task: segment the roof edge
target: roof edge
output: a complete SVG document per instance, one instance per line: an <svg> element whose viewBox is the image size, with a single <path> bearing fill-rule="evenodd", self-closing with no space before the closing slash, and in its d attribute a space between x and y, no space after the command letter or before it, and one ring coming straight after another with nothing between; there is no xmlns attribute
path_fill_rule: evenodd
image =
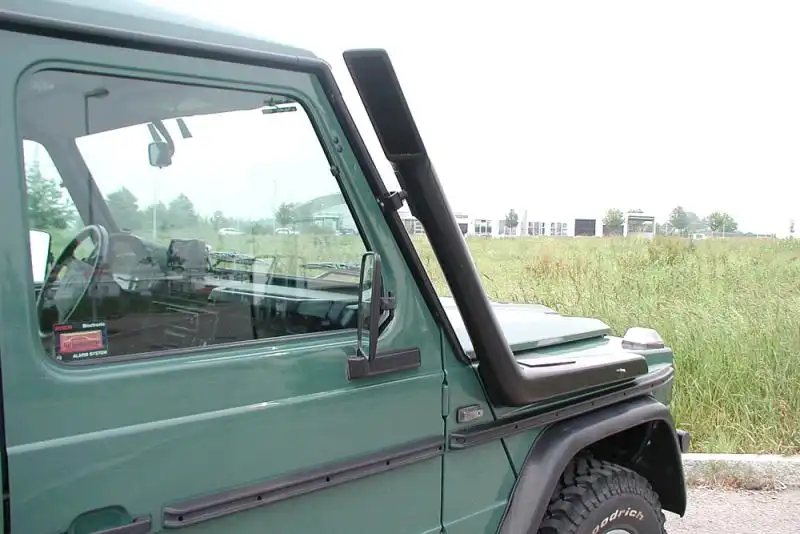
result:
<svg viewBox="0 0 800 534"><path fill-rule="evenodd" d="M166 39L177 39L209 45L232 47L270 54L319 60L318 56L309 50L269 40L263 37L210 21L138 0L5 0L0 7L0 21L28 22L56 27L67 25L79 28L107 30Z"/></svg>

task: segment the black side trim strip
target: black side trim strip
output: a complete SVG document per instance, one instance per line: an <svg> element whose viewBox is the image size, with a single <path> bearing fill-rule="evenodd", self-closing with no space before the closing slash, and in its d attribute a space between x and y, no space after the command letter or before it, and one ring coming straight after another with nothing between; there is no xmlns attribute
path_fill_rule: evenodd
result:
<svg viewBox="0 0 800 534"><path fill-rule="evenodd" d="M186 527L214 519L279 502L292 498L328 488L440 456L444 453L444 445L441 436L418 441L354 460L334 463L310 470L284 476L265 483L229 490L204 497L184 501L165 507L163 514L163 529L173 529Z"/></svg>
<svg viewBox="0 0 800 534"><path fill-rule="evenodd" d="M152 523L151 516L147 516L143 517L134 518L130 524L114 527L97 532L94 534L147 534L151 531Z"/></svg>
<svg viewBox="0 0 800 534"><path fill-rule="evenodd" d="M506 437L535 428L554 423L588 413L601 408L648 394L672 381L674 374L674 368L670 366L650 375L638 378L623 389L619 389L599 395L577 403L569 404L560 407L532 413L527 413L518 417L495 421L470 427L460 432L455 432L449 435L449 447L454 450L463 449Z"/></svg>
<svg viewBox="0 0 800 534"><path fill-rule="evenodd" d="M418 348L387 351L377 354L375 358L371 359L360 356L350 357L347 361L347 375L349 380L353 380L377 376L385 374L407 370L420 367L421 363L421 354Z"/></svg>

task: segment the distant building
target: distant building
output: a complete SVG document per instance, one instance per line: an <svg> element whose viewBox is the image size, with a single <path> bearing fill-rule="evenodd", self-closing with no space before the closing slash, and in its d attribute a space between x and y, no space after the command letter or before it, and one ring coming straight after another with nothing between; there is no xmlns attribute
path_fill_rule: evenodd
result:
<svg viewBox="0 0 800 534"><path fill-rule="evenodd" d="M597 235L597 219L574 219L574 229L573 236L589 236L593 237Z"/></svg>
<svg viewBox="0 0 800 534"><path fill-rule="evenodd" d="M466 236L469 232L469 215L462 213L455 213L455 218L460 230L462 234Z"/></svg>
<svg viewBox="0 0 800 534"><path fill-rule="evenodd" d="M641 213L626 213L624 218L623 229L623 236L628 237L642 237L650 239L654 238L656 225L655 217Z"/></svg>
<svg viewBox="0 0 800 534"><path fill-rule="evenodd" d="M318 197L300 205L295 208L296 219L301 226L311 224L315 226L328 229L334 231L348 231L352 232L357 231L357 227L350 211L340 192L328 195Z"/></svg>
<svg viewBox="0 0 800 534"><path fill-rule="evenodd" d="M454 213L457 224L463 236L494 237L537 237L542 236L565 237L576 235L597 235L597 219L576 219L568 221L538 217L530 217L527 210L520 210L518 223L515 227L507 226L505 215L499 216L495 213L468 214L463 212ZM421 223L412 215L408 209L400 209L399 215L406 229L410 235L416 235L424 233Z"/></svg>
<svg viewBox="0 0 800 534"><path fill-rule="evenodd" d="M321 211L311 214L311 222L316 226L340 231L345 230L356 230L355 222L346 204L339 204L341 205L330 206Z"/></svg>
<svg viewBox="0 0 800 534"><path fill-rule="evenodd" d="M418 235L425 234L424 228L419 220L414 217L410 214L401 214L401 219L406 230L410 235Z"/></svg>
<svg viewBox="0 0 800 534"><path fill-rule="evenodd" d="M532 236L542 236L547 235L547 224L542 221L532 221L527 223L525 231L525 235Z"/></svg>
<svg viewBox="0 0 800 534"><path fill-rule="evenodd" d="M485 236L493 236L493 224L491 219L474 219L471 225L467 226L472 228L472 235Z"/></svg>
<svg viewBox="0 0 800 534"><path fill-rule="evenodd" d="M555 236L564 237L569 235L568 230L568 226L566 222L550 222L550 236Z"/></svg>

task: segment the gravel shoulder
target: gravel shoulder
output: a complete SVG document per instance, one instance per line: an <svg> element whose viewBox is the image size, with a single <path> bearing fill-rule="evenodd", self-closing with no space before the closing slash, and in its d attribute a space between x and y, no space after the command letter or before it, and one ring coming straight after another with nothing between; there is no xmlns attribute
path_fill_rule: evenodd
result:
<svg viewBox="0 0 800 534"><path fill-rule="evenodd" d="M800 532L800 489L789 489L782 491L756 491L705 489L690 489L688 509L685 518L680 518L673 514L667 513L667 530L669 534L728 534L783 533Z"/></svg>

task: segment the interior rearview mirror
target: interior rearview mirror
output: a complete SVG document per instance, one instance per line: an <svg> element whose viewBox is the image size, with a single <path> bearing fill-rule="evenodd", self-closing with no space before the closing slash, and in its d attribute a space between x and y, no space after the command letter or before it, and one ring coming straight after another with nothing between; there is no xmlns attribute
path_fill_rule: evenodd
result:
<svg viewBox="0 0 800 534"><path fill-rule="evenodd" d="M169 166L172 162L172 158L170 148L168 142L158 141L149 143L148 148L149 162L151 166L162 168Z"/></svg>
<svg viewBox="0 0 800 534"><path fill-rule="evenodd" d="M52 262L51 253L51 235L46 232L38 230L30 230L30 248L32 271L33 279L36 284L44 283L47 273Z"/></svg>

